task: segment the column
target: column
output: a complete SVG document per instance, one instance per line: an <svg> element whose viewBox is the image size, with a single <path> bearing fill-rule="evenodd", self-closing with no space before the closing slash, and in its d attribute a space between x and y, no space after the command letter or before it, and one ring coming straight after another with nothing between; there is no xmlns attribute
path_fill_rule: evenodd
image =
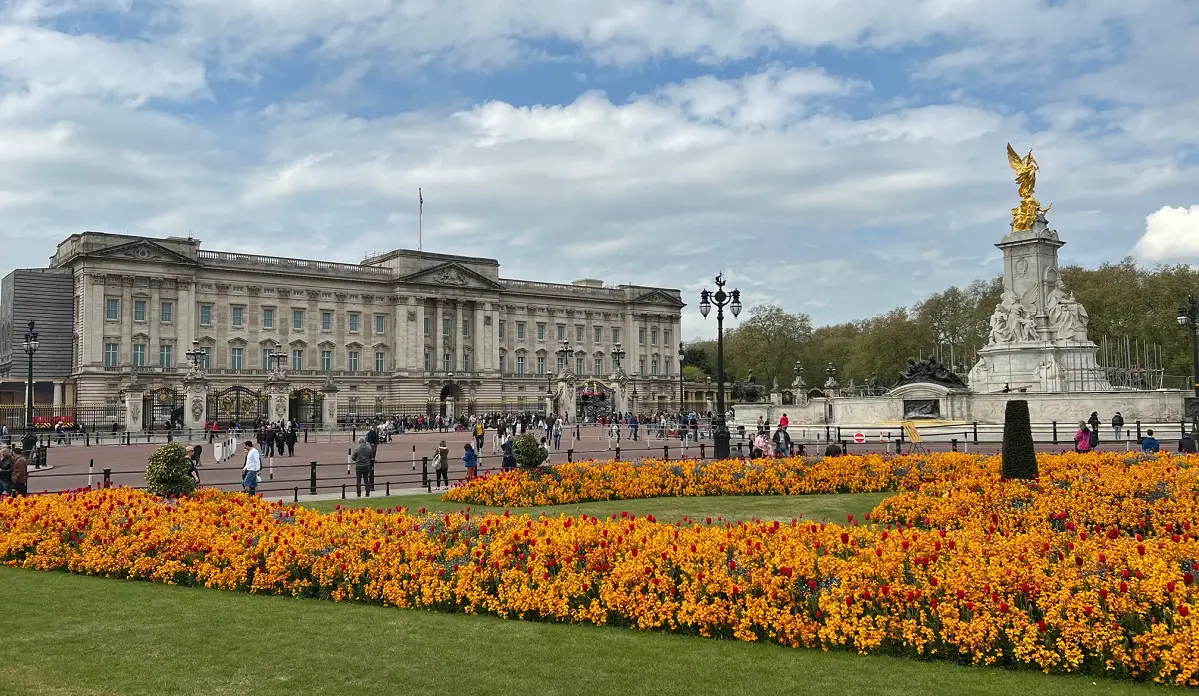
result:
<svg viewBox="0 0 1199 696"><path fill-rule="evenodd" d="M185 353L193 348L193 342L197 336L196 315L197 311L193 284L190 280L182 279L177 279L177 292L175 327L176 345L174 359L179 366L184 366L189 363Z"/></svg>
<svg viewBox="0 0 1199 696"><path fill-rule="evenodd" d="M126 430L130 432L139 432L143 430L143 418L145 415L142 410L144 396L144 392L139 388L130 388L126 393L125 397L126 401Z"/></svg>
<svg viewBox="0 0 1199 696"><path fill-rule="evenodd" d="M184 382L185 397L184 412L184 427L194 431L202 432L206 419L207 391L207 382L202 378L195 380L188 380Z"/></svg>
<svg viewBox="0 0 1199 696"><path fill-rule="evenodd" d="M463 363L463 349L464 339L462 335L462 331L464 307L465 302L462 300L456 300L454 304L455 308L454 317L454 323L451 329L451 335L453 339L454 353L454 359L453 371L462 371Z"/></svg>
<svg viewBox="0 0 1199 696"><path fill-rule="evenodd" d="M160 314L161 308L161 279L151 279L150 295L146 312L148 341L146 362L150 365L159 365L159 353L161 318ZM169 368L171 365L160 365L164 368Z"/></svg>
<svg viewBox="0 0 1199 696"><path fill-rule="evenodd" d="M63 391L64 383L56 380L53 384L53 405L57 407L63 405Z"/></svg>
<svg viewBox="0 0 1199 696"><path fill-rule="evenodd" d="M434 299L434 316L431 325L431 330L433 334L435 350L431 362L432 371L436 372L440 372L444 371L443 357L444 353L443 322L443 302L441 298Z"/></svg>
<svg viewBox="0 0 1199 696"><path fill-rule="evenodd" d="M425 300L422 298L419 303L415 303L416 321L410 336L410 367L418 372L424 370L424 357L426 342L424 331L424 322L426 314Z"/></svg>
<svg viewBox="0 0 1199 696"><path fill-rule="evenodd" d="M130 279L122 278L122 284L120 314L121 333L119 353L119 362L126 362L132 365L132 287Z"/></svg>
<svg viewBox="0 0 1199 696"><path fill-rule="evenodd" d="M474 301L473 324L470 344L472 348L472 370L476 372L483 372L490 369L490 354L485 347L489 337L494 330L494 321L492 326L485 326L485 315L483 302Z"/></svg>

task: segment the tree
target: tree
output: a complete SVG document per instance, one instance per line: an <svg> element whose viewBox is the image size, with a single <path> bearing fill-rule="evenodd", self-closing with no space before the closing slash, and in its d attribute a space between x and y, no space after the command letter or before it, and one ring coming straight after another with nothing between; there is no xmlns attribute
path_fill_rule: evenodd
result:
<svg viewBox="0 0 1199 696"><path fill-rule="evenodd" d="M733 375L743 379L752 369L758 382L768 388L776 377L781 386L790 382L796 360L800 358L812 335L811 318L805 314L792 314L775 305L761 305L751 308L749 318L726 334L726 379ZM735 370L730 372L730 361Z"/></svg>
<svg viewBox="0 0 1199 696"><path fill-rule="evenodd" d="M683 377L686 382L704 382L709 376L704 370L697 366L685 364L683 368Z"/></svg>
<svg viewBox="0 0 1199 696"><path fill-rule="evenodd" d="M161 496L179 496L189 494L195 490L196 482L190 473L190 463L182 446L172 443L157 448L149 459L145 474L148 491Z"/></svg>
<svg viewBox="0 0 1199 696"><path fill-rule="evenodd" d="M715 359L716 347L714 341L696 341L685 346L683 362L685 366L691 366L701 371L703 375L715 378ZM698 381L703 381L702 375ZM688 381L693 378L687 377Z"/></svg>
<svg viewBox="0 0 1199 696"><path fill-rule="evenodd" d="M1035 480L1039 474L1031 426L1028 402L1024 400L1011 400L1006 403L1002 450L1002 478L1009 479Z"/></svg>
<svg viewBox="0 0 1199 696"><path fill-rule="evenodd" d="M535 469L543 465L548 457L548 453L537 440L534 434L526 432L516 438L513 445L513 452L518 465L522 469Z"/></svg>

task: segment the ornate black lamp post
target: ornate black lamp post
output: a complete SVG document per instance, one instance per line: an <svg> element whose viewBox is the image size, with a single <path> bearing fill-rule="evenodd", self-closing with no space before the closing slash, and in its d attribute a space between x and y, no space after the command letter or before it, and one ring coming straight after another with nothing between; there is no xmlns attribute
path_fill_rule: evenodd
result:
<svg viewBox="0 0 1199 696"><path fill-rule="evenodd" d="M1190 331L1192 340L1193 376L1193 387L1195 397L1199 398L1199 299L1192 295L1187 298L1187 305L1179 308L1177 319L1179 326Z"/></svg>
<svg viewBox="0 0 1199 696"><path fill-rule="evenodd" d="M730 435L726 421L725 395L724 391L725 385L723 357L723 331L724 307L728 306L734 317L738 316L742 308L738 289L733 289L729 294L724 291L725 281L722 273L715 276L715 282L718 289L713 293L706 289L701 292L700 312L706 318L714 304L717 309L717 333L718 337L716 363L717 377L717 396L716 413L713 419L713 433L714 455L716 459L727 459L730 455Z"/></svg>
<svg viewBox="0 0 1199 696"><path fill-rule="evenodd" d="M206 350L201 348L198 340L194 340L192 344L192 349L185 352L185 356L189 359L196 370L199 370L201 362L202 362L207 354Z"/></svg>
<svg viewBox="0 0 1199 696"><path fill-rule="evenodd" d="M619 375L622 369L621 366L621 362L626 353L622 348L620 342L615 342L611 353L613 361L613 371Z"/></svg>
<svg viewBox="0 0 1199 696"><path fill-rule="evenodd" d="M678 356L679 354L679 367L680 397L680 415L686 410L685 407L684 382L683 370L685 354L685 347L684 343L680 342Z"/></svg>
<svg viewBox="0 0 1199 696"><path fill-rule="evenodd" d="M267 354L268 363L273 371L280 371L288 356L284 351L274 350Z"/></svg>
<svg viewBox="0 0 1199 696"><path fill-rule="evenodd" d="M38 334L35 330L35 321L29 321L22 347L28 358L28 367L26 393L26 433L33 432L34 428L34 383L33 358L40 345Z"/></svg>

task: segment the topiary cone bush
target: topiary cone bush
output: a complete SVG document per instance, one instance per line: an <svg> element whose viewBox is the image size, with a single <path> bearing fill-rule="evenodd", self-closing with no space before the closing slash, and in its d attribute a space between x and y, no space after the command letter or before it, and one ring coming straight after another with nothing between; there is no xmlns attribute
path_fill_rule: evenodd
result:
<svg viewBox="0 0 1199 696"><path fill-rule="evenodd" d="M164 497L185 495L195 491L196 483L190 473L190 464L186 457L185 449L181 445L172 443L158 448L149 458L145 475L148 491Z"/></svg>
<svg viewBox="0 0 1199 696"><path fill-rule="evenodd" d="M543 465L549 456L546 450L541 447L534 434L530 433L524 433L516 438L513 445L514 454L519 468L524 469L535 469Z"/></svg>
<svg viewBox="0 0 1199 696"><path fill-rule="evenodd" d="M1032 480L1038 478L1039 474L1029 412L1028 402L1024 400L1011 400L1006 404L1002 451L1002 478L1007 479L1015 479Z"/></svg>

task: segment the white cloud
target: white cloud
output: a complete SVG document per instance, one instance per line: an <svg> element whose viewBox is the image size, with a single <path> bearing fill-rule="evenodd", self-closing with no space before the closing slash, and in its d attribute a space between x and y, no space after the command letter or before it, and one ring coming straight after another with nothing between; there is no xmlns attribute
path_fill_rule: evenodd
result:
<svg viewBox="0 0 1199 696"><path fill-rule="evenodd" d="M1134 256L1148 262L1164 262L1169 263L1199 260L1199 205L1193 205L1188 208L1165 206L1145 217L1145 231L1134 249Z"/></svg>

